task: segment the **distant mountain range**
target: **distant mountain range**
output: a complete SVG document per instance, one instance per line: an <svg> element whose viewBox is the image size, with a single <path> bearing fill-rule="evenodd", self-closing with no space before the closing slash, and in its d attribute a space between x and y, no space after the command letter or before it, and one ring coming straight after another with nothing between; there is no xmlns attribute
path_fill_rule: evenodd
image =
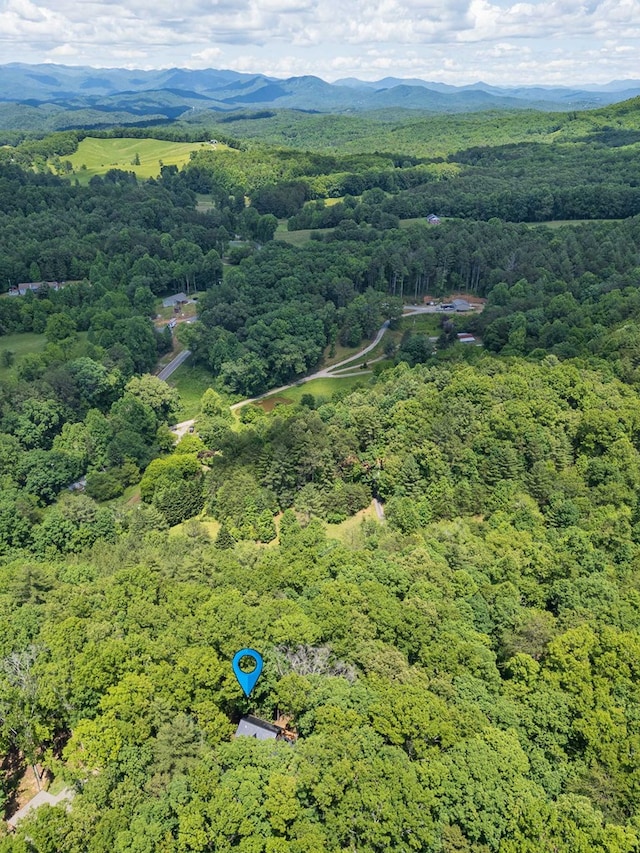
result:
<svg viewBox="0 0 640 853"><path fill-rule="evenodd" d="M194 119L208 111L223 112L238 110L276 108L325 113L347 113L395 108L451 113L496 109L522 109L563 110L596 108L640 95L640 80L622 80L603 85L587 85L579 87L496 87L481 82L459 87L437 82L389 77L371 83L348 77L331 84L313 75L283 79L226 70L191 70L175 68L151 71L11 63L0 66L0 127L19 127L42 120L50 129L77 126L98 126L102 124L164 122L182 118Z"/></svg>

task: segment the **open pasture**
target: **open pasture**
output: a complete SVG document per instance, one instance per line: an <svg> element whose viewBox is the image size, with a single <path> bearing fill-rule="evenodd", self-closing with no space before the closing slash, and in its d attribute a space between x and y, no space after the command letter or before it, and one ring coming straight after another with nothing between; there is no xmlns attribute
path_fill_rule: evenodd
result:
<svg viewBox="0 0 640 853"><path fill-rule="evenodd" d="M285 405L295 403L299 403L303 395L312 393L317 403L330 400L338 393L348 393L353 390L359 385L366 385L370 379L370 374L363 373L362 375L343 377L329 377L317 379L295 385L285 391L271 397L267 397L262 401L255 404L267 411L272 411L274 407L274 396L276 399L276 405Z"/></svg>
<svg viewBox="0 0 640 853"><path fill-rule="evenodd" d="M124 171L132 171L140 178L145 179L159 176L161 165L174 165L180 167L189 161L191 153L210 146L205 142L192 143L176 142L152 139L120 137L107 139L87 137L79 143L77 151L67 157L73 167L73 176L83 183L87 183L92 176L97 175L101 176L111 169L120 169ZM216 148L227 148L219 144Z"/></svg>

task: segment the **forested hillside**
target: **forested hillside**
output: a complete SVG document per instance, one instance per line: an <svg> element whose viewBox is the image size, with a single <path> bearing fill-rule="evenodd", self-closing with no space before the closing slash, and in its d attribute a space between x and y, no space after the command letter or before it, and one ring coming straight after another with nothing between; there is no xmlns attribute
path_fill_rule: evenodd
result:
<svg viewBox="0 0 640 853"><path fill-rule="evenodd" d="M248 542L226 550L211 543L196 522L175 537L158 530L157 514L134 509L115 518L114 544L100 543L72 560L10 561L3 567L4 743L16 742L31 757L48 744L46 763L82 789L70 812L42 810L28 825L31 848L25 848L24 833L0 843L8 851L279 849L438 850L635 850L635 809L638 612L636 567L637 557L638 398L624 386L549 358L541 367L483 359L478 367L400 368L366 391L311 412L292 411L229 435L219 465L206 475L218 515L241 537L234 511L244 524L265 488L286 504L292 487L308 481L299 494L300 521L288 510L280 524L280 545L264 550ZM314 517L326 487L338 495L359 483L387 499L388 525L366 525L351 549L329 539ZM232 720L249 707L268 720L276 709L293 716L300 736L297 745L228 741ZM247 644L260 646L267 666L252 701L244 700L228 665L234 651ZM88 521L87 497L67 502Z"/></svg>
<svg viewBox="0 0 640 853"><path fill-rule="evenodd" d="M431 155L389 128L395 147L323 153L226 136L229 148L197 151L183 168L159 164L157 177L143 182L128 170L108 168L82 185L65 164L84 134L15 140L0 155L0 799L8 818L22 805L27 777L76 794L68 805L41 808L0 839L0 853L179 853L235 850L251 853L427 851L431 853L633 853L639 849L640 503L640 206L635 104L628 104L629 121L579 114L562 116L555 140L513 138L482 144L490 119L463 117L474 142ZM391 329L354 379L331 378L325 388L231 410L229 404L292 382L363 347L387 320ZM401 317L405 303L433 302L456 291L486 300L482 312ZM285 722L299 736L295 743L232 736L246 713ZM265 668L250 699L239 689L230 660L244 646L261 651ZM196 297L194 322L181 321L173 334L161 297L181 291ZM186 346L192 351L175 388L153 375L159 358ZM187 404L193 407L180 439L169 430ZM475 333L479 347L457 342L462 331Z"/></svg>

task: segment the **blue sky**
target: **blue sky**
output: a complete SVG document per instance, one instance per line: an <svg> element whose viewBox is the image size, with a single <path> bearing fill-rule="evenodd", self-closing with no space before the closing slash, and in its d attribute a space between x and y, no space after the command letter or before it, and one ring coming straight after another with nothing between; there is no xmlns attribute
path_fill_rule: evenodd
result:
<svg viewBox="0 0 640 853"><path fill-rule="evenodd" d="M331 81L352 75L371 81L385 76L416 77L459 85L483 80L496 85L604 83L614 79L640 78L640 0L530 0L524 3L505 0L239 0L69 0L0 0L0 62L47 62L108 67L162 68L166 67L227 68L282 77L312 73Z"/></svg>

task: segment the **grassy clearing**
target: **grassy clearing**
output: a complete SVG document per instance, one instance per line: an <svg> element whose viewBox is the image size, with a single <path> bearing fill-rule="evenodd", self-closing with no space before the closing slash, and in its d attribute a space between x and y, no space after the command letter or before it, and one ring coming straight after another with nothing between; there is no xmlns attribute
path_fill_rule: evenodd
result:
<svg viewBox="0 0 640 853"><path fill-rule="evenodd" d="M268 402L275 397L283 404L299 403L304 394L312 394L317 402L331 400L336 394L348 393L360 385L366 385L370 379L370 374L364 374L351 377L321 378L297 385L280 394L268 397L262 402L267 405L267 410L273 409L273 403ZM256 403L260 406L264 408L262 403Z"/></svg>
<svg viewBox="0 0 640 853"><path fill-rule="evenodd" d="M44 334L39 334L26 332L0 336L0 353L6 350L14 353L14 363L9 367L3 367L0 363L0 378L4 379L8 379L15 376L19 365L26 355L30 353L40 353L44 351L47 345L47 341ZM77 337L79 344L87 340L87 332L78 332Z"/></svg>
<svg viewBox="0 0 640 853"><path fill-rule="evenodd" d="M220 529L220 522L209 516L205 516L202 518L190 519L184 522L178 524L171 528L170 527L169 536L184 535L185 533L185 527L188 531L190 524L195 520L204 530L213 542L217 536Z"/></svg>
<svg viewBox="0 0 640 853"><path fill-rule="evenodd" d="M422 314L405 317L400 321L400 330L403 332L407 330L422 334L439 335L441 331L441 326L442 314L438 313L432 314Z"/></svg>
<svg viewBox="0 0 640 853"><path fill-rule="evenodd" d="M201 366L192 366L187 363L181 365L172 375L169 380L169 384L177 389L180 397L181 406L176 416L176 421L180 422L198 416L200 409L200 400L205 391L213 385L213 376Z"/></svg>
<svg viewBox="0 0 640 853"><path fill-rule="evenodd" d="M215 203L210 195L202 194L197 194L196 208L198 212L208 212L215 208Z"/></svg>
<svg viewBox="0 0 640 853"><path fill-rule="evenodd" d="M326 524L328 537L338 540L348 547L358 547L362 544L361 526L364 519L378 521L373 502L369 506L339 524ZM170 528L169 536L188 535L189 525L195 521L205 531L211 541L215 541L221 526L216 519L208 515L203 515L178 524ZM268 548L276 547L278 543L281 514L278 514L274 519L278 536L269 543L264 543L261 547Z"/></svg>
<svg viewBox="0 0 640 853"><path fill-rule="evenodd" d="M322 364L326 367L328 367L338 363L358 353L362 349L363 343L355 347L345 347L338 343L336 343L334 347L334 354L330 356L331 348L330 346L326 347L324 353Z"/></svg>
<svg viewBox="0 0 640 853"><path fill-rule="evenodd" d="M310 241L312 234L325 234L334 230L333 228L303 229L292 231L287 231L287 220L281 220L275 234L275 239L297 246L303 245ZM421 224L430 227L425 218L413 218L409 219L400 219L400 229L407 229L416 224ZM340 199L326 199L325 204L329 206L342 200Z"/></svg>
<svg viewBox="0 0 640 853"><path fill-rule="evenodd" d="M388 329L383 337L374 349L362 356L355 358L343 367L337 370L336 375L353 370L365 365L372 367L385 353L385 349L391 339L397 347L399 344L402 336L403 330L392 330Z"/></svg>
<svg viewBox="0 0 640 853"><path fill-rule="evenodd" d="M378 521L376 512L372 501L369 506L343 522L339 524L327 524L327 532L329 537L337 539L345 545L349 547L360 547L362 543L361 526L362 522L366 519Z"/></svg>
<svg viewBox="0 0 640 853"><path fill-rule="evenodd" d="M185 143L151 139L143 139L122 137L111 139L102 139L87 137L80 142L76 152L66 158L73 164L73 176L82 184L86 184L93 175L103 175L109 170L114 168L135 172L138 178L146 179L159 176L161 164L181 167L189 161L191 152L207 147L209 143ZM220 144L217 148L227 148ZM139 158L139 165L135 162Z"/></svg>
<svg viewBox="0 0 640 853"><path fill-rule="evenodd" d="M442 315L438 314L422 314L401 318L398 329L389 329L375 348L365 355L355 359L345 366L342 370L348 371L366 364L369 367L379 369L381 363L380 359L385 355L385 349L391 340L398 348L404 332L408 330L414 333L428 335L432 337L438 336L441 330L440 323ZM392 364L388 360L385 364Z"/></svg>
<svg viewBox="0 0 640 853"><path fill-rule="evenodd" d="M303 229L295 231L288 231L287 228L286 220L282 220L279 224L273 239L282 241L295 246L300 246L310 242L312 234L325 234L333 230L329 228L321 229Z"/></svg>
<svg viewBox="0 0 640 853"><path fill-rule="evenodd" d="M114 498L100 502L100 506L110 506L115 508L124 507L130 508L140 503L141 499L139 482L134 484L127 486L122 494Z"/></svg>
<svg viewBox="0 0 640 853"><path fill-rule="evenodd" d="M43 351L47 343L44 334L26 333L18 333L20 334L4 335L0 336L0 352L7 350L14 353L15 357L13 366L9 367L3 367L0 362L0 377L5 378L15 374L16 367L27 353L38 353Z"/></svg>

